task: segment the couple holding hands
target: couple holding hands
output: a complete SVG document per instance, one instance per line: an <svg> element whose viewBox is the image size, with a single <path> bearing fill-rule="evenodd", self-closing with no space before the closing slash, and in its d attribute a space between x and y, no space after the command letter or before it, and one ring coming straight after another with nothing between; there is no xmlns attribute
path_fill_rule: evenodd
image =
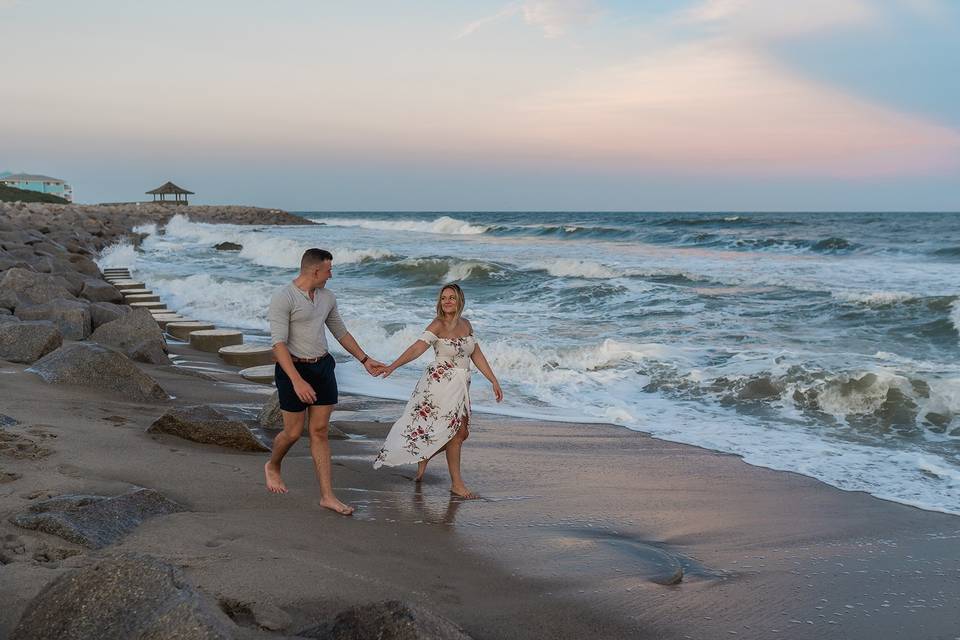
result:
<svg viewBox="0 0 960 640"><path fill-rule="evenodd" d="M375 467L418 463L416 482L422 480L428 461L442 450L446 454L453 495L467 499L479 497L467 488L460 473L461 448L469 433L470 407L470 360L491 383L498 403L503 399L501 387L475 339L470 322L460 316L464 307L464 294L457 284L444 285L437 300L435 317L419 338L388 366L367 356L346 328L337 308L336 296L324 286L332 275L332 253L315 247L302 254L299 276L274 293L268 315L276 364L275 377L283 419L283 431L275 437L270 460L265 465L266 486L273 493L287 493L287 488L281 477L281 462L307 425L311 451L321 491L320 505L343 515L351 515L354 509L340 501L333 492L330 450L327 437L330 416L338 400L335 361L327 347L325 326L349 354L358 359L370 375L386 377L433 347L436 357L421 376L400 418L395 422L373 463Z"/></svg>

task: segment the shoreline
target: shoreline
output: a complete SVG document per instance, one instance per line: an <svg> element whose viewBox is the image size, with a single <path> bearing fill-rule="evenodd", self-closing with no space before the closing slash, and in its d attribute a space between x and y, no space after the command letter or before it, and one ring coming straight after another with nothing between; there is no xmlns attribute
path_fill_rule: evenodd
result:
<svg viewBox="0 0 960 640"><path fill-rule="evenodd" d="M18 612L43 583L71 568L84 566L101 555L132 551L160 556L183 568L191 581L220 601L256 602L284 610L296 628L358 602L397 597L423 605L459 623L474 637L714 638L735 631L738 637L841 638L951 637L955 616L949 604L960 568L954 549L960 534L960 519L837 489L809 477L754 467L731 455L664 441L616 426L513 420L478 413L463 455L466 478L486 499L468 502L449 499L444 462L432 462L422 488L411 483L412 467L373 471L371 462L399 404L356 395L344 396L332 423L352 437L331 442L338 495L358 508L352 519L321 510L305 439L295 445L283 470L292 494L278 499L263 488L263 454L244 453L146 432L146 427L168 407L202 402L253 414L269 389L242 382L227 364L214 380L196 377L179 366L144 366L176 399L139 404L80 387L48 387L21 367L6 365L0 375L21 401L4 403L4 412L56 437L46 441L54 453L40 460L11 464L23 477L0 492L0 534L17 536L34 555L56 549L82 553L54 562L15 562L0 568L0 593L14 603L9 616L0 616L0 637L9 631ZM120 493L130 486L152 487L188 508L187 512L148 520L117 544L93 554L55 537L15 528L7 520L35 491ZM172 343L172 353L199 366L215 365L215 357Z"/></svg>
<svg viewBox="0 0 960 640"><path fill-rule="evenodd" d="M121 552L148 553L182 568L190 582L225 610L242 602L252 614L235 615L238 633L295 635L351 606L381 599L405 599L455 621L475 638L577 637L702 638L953 638L957 619L949 603L958 596L960 518L836 488L808 476L750 465L739 456L672 442L618 425L516 418L477 412L464 453L464 476L486 499L468 502L449 499L444 461L434 460L421 487L412 485L412 468L372 469L373 455L398 409L398 402L345 393L332 422L351 438L332 441L335 485L341 498L358 507L350 520L320 509L305 439L295 445L283 470L292 494L275 497L263 488L264 456L147 432L154 420L170 408L205 403L253 420L272 388L246 382L214 355L170 342L174 365L136 363L137 368L157 380L172 399L139 401L92 387L44 383L23 364L0 361L0 412L16 421L0 430L16 447L0 450L0 470L14 479L0 483L0 598L12 604L0 613L0 638L9 634L34 596L56 577ZM76 493L118 496L133 487L154 488L186 510L149 519L105 550L93 551L53 535L16 527L9 519L45 497Z"/></svg>

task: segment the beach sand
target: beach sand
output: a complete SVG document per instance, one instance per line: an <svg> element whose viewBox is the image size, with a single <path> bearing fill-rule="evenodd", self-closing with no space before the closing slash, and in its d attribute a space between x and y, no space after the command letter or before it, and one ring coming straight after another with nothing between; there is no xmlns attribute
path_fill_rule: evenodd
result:
<svg viewBox="0 0 960 640"><path fill-rule="evenodd" d="M306 438L293 448L283 467L290 494L276 496L265 491L262 470L266 454L239 452L145 431L169 407L209 402L254 417L272 389L246 383L216 358L175 343L170 347L180 366L139 365L176 398L168 401L132 402L86 388L45 384L21 365L0 362L0 412L22 422L3 430L27 442L18 458L0 452L0 470L22 476L0 484L0 541L23 550L0 569L0 638L8 636L29 601L53 578L106 553L137 551L156 555L184 568L189 579L217 600L273 611L274 626L289 635L329 619L348 606L391 598L417 603L458 623L475 638L955 638L960 632L960 517L925 511L834 488L802 476L749 466L737 457L663 441L611 425L553 423L475 414L463 461L467 484L485 497L475 501L451 500L443 457L434 459L421 486L412 483L413 468L372 470L373 455L402 404L346 395L333 423L353 437L332 442L336 492L358 509L349 519L321 509ZM97 552L9 523L9 518L39 498L67 493L120 494L135 486L153 488L187 508L186 512L152 518L114 545ZM198 377L186 367L223 371Z"/></svg>

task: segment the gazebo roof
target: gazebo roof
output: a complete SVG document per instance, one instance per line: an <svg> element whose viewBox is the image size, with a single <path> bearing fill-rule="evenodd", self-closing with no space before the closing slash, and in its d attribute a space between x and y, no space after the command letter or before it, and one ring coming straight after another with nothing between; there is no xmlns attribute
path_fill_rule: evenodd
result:
<svg viewBox="0 0 960 640"><path fill-rule="evenodd" d="M188 194L192 195L195 193L180 187L169 181L161 186L153 190L145 192L149 195L172 194Z"/></svg>

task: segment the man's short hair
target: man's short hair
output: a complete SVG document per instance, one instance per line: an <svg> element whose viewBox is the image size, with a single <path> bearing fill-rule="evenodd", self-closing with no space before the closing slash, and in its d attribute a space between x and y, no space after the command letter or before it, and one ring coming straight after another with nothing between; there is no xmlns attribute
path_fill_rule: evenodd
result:
<svg viewBox="0 0 960 640"><path fill-rule="evenodd" d="M333 257L331 253L323 249L316 248L312 248L305 251L302 257L300 266L301 270L306 270L318 266L323 262L328 260L332 261Z"/></svg>

